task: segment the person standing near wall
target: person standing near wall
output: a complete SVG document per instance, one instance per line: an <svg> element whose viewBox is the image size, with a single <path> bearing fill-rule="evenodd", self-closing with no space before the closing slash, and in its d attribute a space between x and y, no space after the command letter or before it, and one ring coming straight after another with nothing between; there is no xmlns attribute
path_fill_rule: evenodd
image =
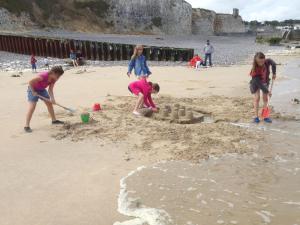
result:
<svg viewBox="0 0 300 225"><path fill-rule="evenodd" d="M78 67L79 66L77 60L76 54L72 48L70 51L70 58L72 61L74 67Z"/></svg>
<svg viewBox="0 0 300 225"><path fill-rule="evenodd" d="M204 48L205 58L205 60L204 65L207 66L207 60L209 60L209 65L211 68L212 64L212 55L214 52L214 47L211 45L209 40L207 40L207 43Z"/></svg>

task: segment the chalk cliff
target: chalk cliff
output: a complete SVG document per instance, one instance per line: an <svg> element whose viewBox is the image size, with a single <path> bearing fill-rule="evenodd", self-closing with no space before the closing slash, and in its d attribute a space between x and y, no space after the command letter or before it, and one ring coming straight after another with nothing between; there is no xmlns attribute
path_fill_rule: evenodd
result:
<svg viewBox="0 0 300 225"><path fill-rule="evenodd" d="M213 11L202 9L193 9L191 5L183 0L54 0L50 1L44 0L0 0L0 30L27 30L34 27L47 28L57 28L69 30L88 32L120 33L161 34L194 34L206 35L224 33L242 33L246 31L241 17L237 14L219 14Z"/></svg>
<svg viewBox="0 0 300 225"><path fill-rule="evenodd" d="M192 11L192 6L188 3L183 0L114 0L110 3L113 5L109 14L115 30L117 32L151 32L155 33L178 34L184 33L187 34L191 33Z"/></svg>
<svg viewBox="0 0 300 225"><path fill-rule="evenodd" d="M244 33L246 32L246 28L241 16L239 16L237 9L234 9L234 10L233 14L219 14L215 12L210 10L203 9L197 8L199 9L193 9L192 24L192 33L197 35L202 34L206 34L210 35L214 34L237 33Z"/></svg>

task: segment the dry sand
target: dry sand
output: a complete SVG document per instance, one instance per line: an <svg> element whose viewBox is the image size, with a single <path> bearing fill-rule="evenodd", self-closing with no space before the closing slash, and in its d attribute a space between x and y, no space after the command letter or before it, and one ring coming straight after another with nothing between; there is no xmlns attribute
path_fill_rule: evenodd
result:
<svg viewBox="0 0 300 225"><path fill-rule="evenodd" d="M151 80L160 84L162 92L154 99L159 105L180 103L213 119L214 123L184 125L148 118L138 118L130 114L135 100L128 91L127 86L134 78L128 79L125 67L115 67L107 68L88 67L86 73L77 73L78 69L69 70L57 84L55 90L56 99L60 103L77 109L77 113L72 116L57 108L58 118L69 122L63 127L51 126L45 107L41 101L32 120L33 134L26 134L22 131L27 107L26 96L27 82L34 75L27 71L20 77L11 77L11 73L0 72L0 99L1 103L0 114L0 131L1 135L0 152L0 200L0 225L30 225L35 224L52 225L107 225L124 219L117 212L117 196L119 192L119 179L139 166L166 159L185 159L196 161L211 154L219 155L225 152L251 152L256 146L255 141L264 138L258 133L252 133L241 128L232 126L228 123L239 121L249 121L252 117L252 109L248 85L250 65L229 67L219 67L197 71L183 67L153 67ZM80 124L80 112L89 110L95 102L101 103L103 110L98 113L92 113L94 121L87 125ZM279 71L283 68L279 65Z"/></svg>

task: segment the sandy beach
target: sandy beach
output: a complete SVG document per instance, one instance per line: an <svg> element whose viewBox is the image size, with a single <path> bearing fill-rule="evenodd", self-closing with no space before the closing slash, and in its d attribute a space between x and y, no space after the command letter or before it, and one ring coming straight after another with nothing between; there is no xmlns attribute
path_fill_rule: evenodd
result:
<svg viewBox="0 0 300 225"><path fill-rule="evenodd" d="M136 78L127 78L125 66L101 67L93 66L67 70L55 88L56 101L77 110L73 115L56 107L57 118L67 122L64 126L51 126L45 105L40 102L33 118L32 125L34 132L28 135L22 131L27 108L26 93L28 82L34 75L26 70L20 77L11 77L15 72L0 72L0 90L1 94L0 127L1 138L0 149L1 162L0 167L0 196L1 200L0 225L30 225L34 224L61 225L85 224L90 225L106 225L127 219L117 212L120 179L137 168L166 160L185 160L189 162L197 163L201 160L224 155L224 153L242 153L251 154L256 152L262 140L266 138L260 131L255 131L238 126L233 126L232 123L249 123L252 118L252 99L248 88L250 64L225 67L218 67L195 70L182 66L171 66L167 67L155 66L151 67L153 74L149 80L160 83L161 91L154 99L159 106L179 104L191 109L196 113L203 113L207 119L204 123L190 124L177 124L162 120L157 116L150 118L139 118L131 114L135 99L128 91L127 85ZM80 112L90 111L94 103L101 103L102 111L92 114L93 122L83 125L80 120ZM284 80L283 67L290 57L282 56L273 56L279 64L278 68L279 80ZM274 118L290 119L274 112Z"/></svg>

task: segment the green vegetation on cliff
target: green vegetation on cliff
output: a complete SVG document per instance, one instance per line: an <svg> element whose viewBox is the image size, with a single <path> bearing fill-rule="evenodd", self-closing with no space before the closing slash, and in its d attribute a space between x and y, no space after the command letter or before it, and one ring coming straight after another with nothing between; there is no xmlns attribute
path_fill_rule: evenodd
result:
<svg viewBox="0 0 300 225"><path fill-rule="evenodd" d="M110 6L108 3L103 0L96 0L81 2L83 1L77 1L75 0L74 3L75 8L78 9L82 9L87 8L95 13L97 16L102 17L106 14ZM48 0L44 0L46 1Z"/></svg>
<svg viewBox="0 0 300 225"><path fill-rule="evenodd" d="M0 0L0 8L5 8L11 13L19 16L23 12L30 16L31 20L41 27L56 27L60 25L64 26L65 25L69 28L73 26L72 22L68 21L78 21L83 26L78 29L82 29L84 27L84 23L96 26L103 27L107 26L109 27L113 25L111 21L107 21L104 19L111 5L105 0L74 0L70 1L60 0ZM75 24L76 28L78 28Z"/></svg>
<svg viewBox="0 0 300 225"><path fill-rule="evenodd" d="M19 15L22 11L27 13L38 21L39 18L35 18L36 16L34 10L34 4L38 7L42 13L43 19L47 19L53 14L59 13L63 11L67 13L71 13L78 10L85 10L87 9L93 12L97 16L102 17L106 14L109 9L110 5L104 0L96 0L84 1L74 0L72 4L66 5L66 2L63 0L0 0L0 8L5 8L12 13Z"/></svg>
<svg viewBox="0 0 300 225"><path fill-rule="evenodd" d="M22 12L32 12L32 1L28 0L0 0L0 6L1 8L5 8L12 13L19 15Z"/></svg>

